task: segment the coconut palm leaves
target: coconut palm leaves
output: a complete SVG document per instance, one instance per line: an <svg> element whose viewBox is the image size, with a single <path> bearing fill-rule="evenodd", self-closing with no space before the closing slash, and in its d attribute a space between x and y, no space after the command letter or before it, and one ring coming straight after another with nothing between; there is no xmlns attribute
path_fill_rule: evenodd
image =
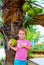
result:
<svg viewBox="0 0 44 65"><path fill-rule="evenodd" d="M34 23L35 17L36 16L40 14L41 12L42 14L42 8L36 6L39 6L35 4L35 6L33 5L33 1L31 0L32 1L28 0L26 0L28 1L24 3L22 7L23 12L25 13L24 24L25 22L24 26L28 26L31 21L31 24ZM36 1L37 0L35 0L35 1Z"/></svg>

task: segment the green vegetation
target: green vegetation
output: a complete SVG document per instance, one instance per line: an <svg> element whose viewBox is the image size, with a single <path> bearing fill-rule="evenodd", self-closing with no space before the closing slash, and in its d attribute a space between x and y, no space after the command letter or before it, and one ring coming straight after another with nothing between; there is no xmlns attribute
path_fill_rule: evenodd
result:
<svg viewBox="0 0 44 65"><path fill-rule="evenodd" d="M5 41L4 38L3 34L0 32L0 48L4 48Z"/></svg>
<svg viewBox="0 0 44 65"><path fill-rule="evenodd" d="M30 25L30 26L26 28L27 34L26 35L26 39L32 42L34 40L36 42L37 42L40 36L40 32L36 32L36 27L35 29L33 25Z"/></svg>
<svg viewBox="0 0 44 65"><path fill-rule="evenodd" d="M2 27L4 23L2 17L2 12L0 10L0 27Z"/></svg>
<svg viewBox="0 0 44 65"><path fill-rule="evenodd" d="M0 0L0 5L4 4L3 3L3 0Z"/></svg>
<svg viewBox="0 0 44 65"><path fill-rule="evenodd" d="M33 7L34 10L37 14L42 12L42 9L37 7Z"/></svg>
<svg viewBox="0 0 44 65"><path fill-rule="evenodd" d="M36 51L40 52L44 52L44 43L42 44L35 44L35 45L33 50Z"/></svg>
<svg viewBox="0 0 44 65"><path fill-rule="evenodd" d="M30 26L26 28L27 33L26 37L27 41L28 39L31 43L34 39L34 47L32 43L32 50L30 52L29 50L28 57L33 57L31 58L35 57L33 53L34 52L40 53L38 52L43 53L44 51L44 44L43 40L41 44L37 43L37 44L35 43L39 40L40 36L40 32L39 31L37 32L35 27L37 26L35 25L36 26L31 25ZM39 58L39 55L38 56Z"/></svg>
<svg viewBox="0 0 44 65"><path fill-rule="evenodd" d="M38 6L38 8L36 4L36 6L34 6L32 4L33 1L32 0L26 0L28 1L24 3L22 7L23 12L25 13L24 22L23 26L25 27L26 25L26 27L29 26L30 23L33 24L35 20L35 17L40 14L42 14L43 10L43 9ZM34 1L35 2L37 0Z"/></svg>
<svg viewBox="0 0 44 65"><path fill-rule="evenodd" d="M40 53L44 53L44 44L35 44L35 46L32 46L32 50L28 52L28 56L29 58L40 57L44 57L44 54L37 54ZM32 53L35 52L36 52L36 54Z"/></svg>

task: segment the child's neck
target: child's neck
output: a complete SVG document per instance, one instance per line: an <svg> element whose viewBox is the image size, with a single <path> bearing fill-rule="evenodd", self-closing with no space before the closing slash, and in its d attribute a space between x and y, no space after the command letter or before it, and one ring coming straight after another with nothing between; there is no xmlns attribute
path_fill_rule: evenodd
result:
<svg viewBox="0 0 44 65"><path fill-rule="evenodd" d="M18 39L21 40L26 40L24 39Z"/></svg>

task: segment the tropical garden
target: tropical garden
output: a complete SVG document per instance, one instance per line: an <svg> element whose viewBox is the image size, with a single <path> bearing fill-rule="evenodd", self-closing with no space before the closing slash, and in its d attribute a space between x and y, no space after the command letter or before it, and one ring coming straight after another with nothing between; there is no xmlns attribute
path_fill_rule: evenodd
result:
<svg viewBox="0 0 44 65"><path fill-rule="evenodd" d="M32 50L30 52L29 50L28 56L28 60L29 58L40 57L44 57L44 35L42 38L43 38L41 42L40 38L41 39L41 36L40 31L37 31L36 25L40 25L44 27L44 7L39 4L38 0L0 0L0 50L1 48L0 53L1 53L1 50L5 52L3 52L2 53L4 53L4 57L2 54L0 54L0 61L3 60L6 61L6 65L10 65L11 64L12 65L12 62L10 61L13 61L14 55L15 54L12 50L8 48L8 44L7 43L9 39L15 38L17 41L18 37L17 34L19 29L22 27L24 27L26 29L26 33L27 33L25 38L31 42L32 46ZM5 65L3 62L2 65ZM38 42L40 39L40 43ZM0 65L1 65L1 62L0 63Z"/></svg>

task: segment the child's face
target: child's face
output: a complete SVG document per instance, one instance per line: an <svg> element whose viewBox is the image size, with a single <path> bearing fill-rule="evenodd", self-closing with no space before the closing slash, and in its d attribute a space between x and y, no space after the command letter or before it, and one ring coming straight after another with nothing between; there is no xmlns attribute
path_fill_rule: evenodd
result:
<svg viewBox="0 0 44 65"><path fill-rule="evenodd" d="M19 30L18 36L22 41L24 39L26 34L25 31Z"/></svg>

